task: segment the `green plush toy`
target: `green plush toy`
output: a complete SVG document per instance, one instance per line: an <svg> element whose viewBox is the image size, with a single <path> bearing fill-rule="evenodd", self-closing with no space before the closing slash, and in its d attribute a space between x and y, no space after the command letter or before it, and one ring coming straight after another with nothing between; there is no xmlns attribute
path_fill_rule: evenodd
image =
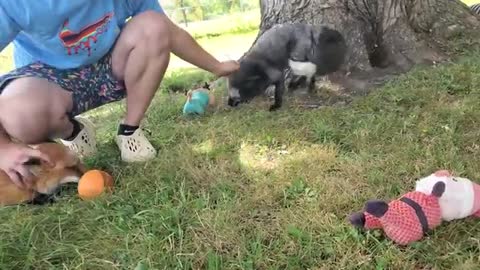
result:
<svg viewBox="0 0 480 270"><path fill-rule="evenodd" d="M214 102L214 95L210 92L208 88L203 88L192 90L187 93L187 100L184 106L183 111L184 115L203 115L207 109L208 106L213 106Z"/></svg>

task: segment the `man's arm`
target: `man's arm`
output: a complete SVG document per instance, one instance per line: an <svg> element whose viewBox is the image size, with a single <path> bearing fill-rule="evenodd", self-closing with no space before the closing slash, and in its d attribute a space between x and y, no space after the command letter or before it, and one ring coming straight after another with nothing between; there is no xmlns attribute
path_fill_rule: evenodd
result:
<svg viewBox="0 0 480 270"><path fill-rule="evenodd" d="M167 24L169 25L171 42L172 53L184 60L200 68L210 72L218 76L223 76L224 68L224 63L219 62L218 60L200 46L190 34L175 24L165 15L163 15Z"/></svg>
<svg viewBox="0 0 480 270"><path fill-rule="evenodd" d="M220 62L209 53L201 47L191 35L183 29L176 25L172 22L170 22L171 28L171 32L172 52L180 58L198 67L216 74L219 68Z"/></svg>
<svg viewBox="0 0 480 270"><path fill-rule="evenodd" d="M220 62L199 45L188 32L179 27L169 19L160 5L158 0L131 0L126 2L128 3L132 16L148 10L152 10L158 12L163 17L163 21L169 26L172 50L172 53L184 60L200 68L210 72L218 76L223 76L228 75L239 68L238 63L235 61Z"/></svg>

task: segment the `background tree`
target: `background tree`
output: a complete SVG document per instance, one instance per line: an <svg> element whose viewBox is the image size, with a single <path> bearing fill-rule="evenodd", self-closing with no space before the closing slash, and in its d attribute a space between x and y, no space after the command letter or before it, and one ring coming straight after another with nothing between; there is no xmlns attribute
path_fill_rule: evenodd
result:
<svg viewBox="0 0 480 270"><path fill-rule="evenodd" d="M404 72L417 64L437 62L448 58L453 53L459 40L475 40L478 36L479 20L466 5L458 0L291 0L287 1L273 0L260 0L262 18L259 35L276 23L295 22L304 22L318 25L323 24L329 25L339 30L345 35L349 48L349 52L346 60L345 71L370 71L375 68L397 72Z"/></svg>

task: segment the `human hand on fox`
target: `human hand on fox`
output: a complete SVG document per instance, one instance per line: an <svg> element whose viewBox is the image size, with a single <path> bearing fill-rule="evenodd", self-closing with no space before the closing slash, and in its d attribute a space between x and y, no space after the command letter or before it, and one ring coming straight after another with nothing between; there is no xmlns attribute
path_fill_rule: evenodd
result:
<svg viewBox="0 0 480 270"><path fill-rule="evenodd" d="M50 161L48 156L36 149L31 148L26 145L14 143L14 142L0 145L0 170L3 170L9 177L14 184L20 188L24 189L32 187L32 174L27 168L25 164L33 159L40 159L48 164L52 165L52 162Z"/></svg>
<svg viewBox="0 0 480 270"><path fill-rule="evenodd" d="M239 69L240 67L239 63L237 61L233 60L229 60L227 61L219 62L219 63L214 71L214 74L219 77L222 77L227 76L233 73Z"/></svg>

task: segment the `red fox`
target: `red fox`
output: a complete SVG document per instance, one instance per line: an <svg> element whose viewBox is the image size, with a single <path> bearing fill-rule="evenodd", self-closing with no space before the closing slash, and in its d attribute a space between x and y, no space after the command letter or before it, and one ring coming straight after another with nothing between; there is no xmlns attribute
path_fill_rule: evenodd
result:
<svg viewBox="0 0 480 270"><path fill-rule="evenodd" d="M44 143L32 146L47 155L54 165L49 165L42 161L36 160L29 161L27 166L30 171L34 175L34 179L32 187L28 189L21 189L15 185L4 171L0 170L0 205L5 206L25 203L44 204L45 200L52 196L62 184L71 183L78 183L79 179L86 171L85 167L76 155L63 145L55 143Z"/></svg>

